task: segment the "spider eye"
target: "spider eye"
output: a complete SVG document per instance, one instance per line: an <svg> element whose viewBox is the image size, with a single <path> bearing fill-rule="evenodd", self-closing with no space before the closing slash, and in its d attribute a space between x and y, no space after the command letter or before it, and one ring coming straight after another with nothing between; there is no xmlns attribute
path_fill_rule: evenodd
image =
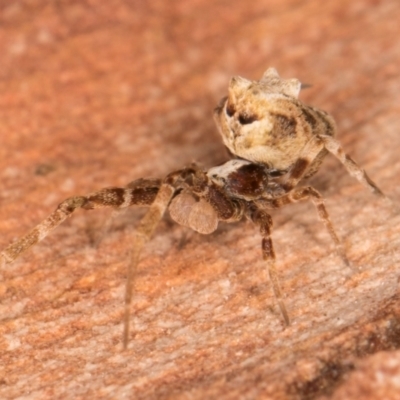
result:
<svg viewBox="0 0 400 400"><path fill-rule="evenodd" d="M257 116L253 114L240 114L238 118L240 124L243 125L250 124L257 120Z"/></svg>
<svg viewBox="0 0 400 400"><path fill-rule="evenodd" d="M232 117L235 113L236 111L234 105L228 102L226 106L226 114L230 117Z"/></svg>

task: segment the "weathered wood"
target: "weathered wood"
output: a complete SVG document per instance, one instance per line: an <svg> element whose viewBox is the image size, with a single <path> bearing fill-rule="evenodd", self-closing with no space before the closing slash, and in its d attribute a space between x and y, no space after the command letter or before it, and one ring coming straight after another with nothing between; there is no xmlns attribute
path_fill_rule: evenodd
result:
<svg viewBox="0 0 400 400"><path fill-rule="evenodd" d="M212 236L202 236L165 220L146 249L136 277L132 318L136 336L127 352L121 352L123 300L131 231L144 211L134 210L117 217L97 250L93 244L107 215L98 212L78 214L23 258L0 271L0 398L73 398L251 398L294 399L343 394L341 399L360 398L358 387L370 400L395 394L389 379L399 355L395 350L384 356L370 354L399 347L400 305L398 282L400 217L349 176L341 165L331 156L311 182L325 196L327 208L355 271L343 266L311 204L292 205L275 212L273 234L279 275L293 325L284 330L263 265L257 228L249 223L222 225ZM0 17L0 140L0 249L27 231L47 215L63 198L109 186L121 186L140 177L160 177L195 160L209 168L227 159L212 118L212 108L226 92L228 79L234 74L256 79L271 65L285 78L295 77L313 86L303 91L300 98L335 115L342 145L393 200L399 202L399 124L400 7L397 0L344 2L296 1L199 1L158 4L111 0L106 2L53 2L39 1L2 6ZM371 371L379 371L385 377L380 384L364 387Z"/></svg>

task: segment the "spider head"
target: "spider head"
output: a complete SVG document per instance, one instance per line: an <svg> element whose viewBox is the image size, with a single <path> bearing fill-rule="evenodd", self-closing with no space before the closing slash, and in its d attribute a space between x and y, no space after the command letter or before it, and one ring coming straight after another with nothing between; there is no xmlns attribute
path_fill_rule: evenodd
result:
<svg viewBox="0 0 400 400"><path fill-rule="evenodd" d="M232 154L251 161L266 164L271 168L282 170L286 169L292 164L298 153L297 149L302 148L305 142L305 136L299 118L302 104L297 99L301 86L300 81L296 79L282 80L274 68L269 68L259 81L251 81L238 76L231 78L228 90L228 96L224 98L214 112L214 117L225 144Z"/></svg>

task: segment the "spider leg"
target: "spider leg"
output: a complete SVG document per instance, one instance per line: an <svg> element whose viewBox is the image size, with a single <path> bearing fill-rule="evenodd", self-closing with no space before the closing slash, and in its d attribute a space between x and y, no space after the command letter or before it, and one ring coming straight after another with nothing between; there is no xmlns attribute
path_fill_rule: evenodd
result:
<svg viewBox="0 0 400 400"><path fill-rule="evenodd" d="M143 184L136 187L118 188L106 188L92 194L85 196L78 196L69 198L60 203L56 210L29 232L29 233L10 245L0 253L0 258L3 264L12 262L29 248L43 239L54 229L69 217L76 209L81 208L88 210L107 207L118 208L124 208L133 205L150 205L156 197L159 187L156 182L152 180L147 180L148 185Z"/></svg>
<svg viewBox="0 0 400 400"><path fill-rule="evenodd" d="M388 201L390 201L374 182L371 179L363 169L349 156L345 153L340 143L332 137L327 135L320 135L320 138L323 140L325 148L339 160L345 167L351 176L355 178L362 184L376 195Z"/></svg>
<svg viewBox="0 0 400 400"><path fill-rule="evenodd" d="M324 224L331 238L335 245L335 249L338 254L346 265L350 267L351 265L346 255L341 242L336 233L324 203L323 197L321 195L317 190L310 186L297 188L286 195L271 201L271 205L275 208L281 207L281 206L295 202L307 200L311 200L315 207L321 220Z"/></svg>
<svg viewBox="0 0 400 400"><path fill-rule="evenodd" d="M126 349L129 341L129 331L130 309L132 298L133 288L133 284L141 251L150 238L165 212L170 205L171 201L178 190L185 189L187 194L192 193L199 197L200 201L194 204L189 215L189 223L187 224L171 212L171 216L179 223L187 226L201 233L205 234L210 233L216 229L216 225L212 224L212 228L205 227L201 217L206 220L205 212L211 213L210 218L230 222L241 219L244 211L244 203L240 201L233 202L228 198L223 189L210 182L205 172L194 165L190 167L171 173L166 177L161 186L156 197L134 233L132 253L127 276L125 296L125 306L123 340L123 348ZM178 194L175 198L176 201L182 194ZM185 200L180 206L184 206ZM209 206L213 210L208 210Z"/></svg>
<svg viewBox="0 0 400 400"><path fill-rule="evenodd" d="M125 295L125 308L124 319L123 342L123 348L126 349L128 345L129 337L129 326L130 308L132 297L133 284L141 251L150 238L155 229L162 218L176 190L175 186L165 181L161 186L154 200L145 215L140 222L134 234L133 245L130 262L128 268Z"/></svg>
<svg viewBox="0 0 400 400"><path fill-rule="evenodd" d="M149 198L141 204L139 204L140 198L140 194L138 197L138 193L142 192L143 193L153 190L153 191L161 185L161 179L147 179L141 178L136 180L129 183L124 189L135 189L134 193L135 193L133 201L128 205L128 207L134 205L143 205L143 206L152 204L151 203ZM127 207L119 207L113 209L111 214L105 220L95 238L94 243L94 247L97 248L99 247L103 239L109 231L115 219L127 210Z"/></svg>
<svg viewBox="0 0 400 400"><path fill-rule="evenodd" d="M262 245L261 243L263 259L266 261L266 266L276 300L286 325L290 324L289 316L285 305L280 287L278 275L276 269L276 260L271 237L272 219L269 214L259 208L255 208L250 213L249 217L255 224L259 226L262 237Z"/></svg>

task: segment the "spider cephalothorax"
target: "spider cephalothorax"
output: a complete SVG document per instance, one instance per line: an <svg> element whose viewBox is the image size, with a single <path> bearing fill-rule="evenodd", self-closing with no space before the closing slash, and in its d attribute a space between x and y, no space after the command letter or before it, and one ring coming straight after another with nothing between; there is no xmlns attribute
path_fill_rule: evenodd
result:
<svg viewBox="0 0 400 400"><path fill-rule="evenodd" d="M313 202L335 245L336 250L344 261L348 262L328 215L321 195L311 186L298 186L299 183L317 171L325 155L330 152L342 162L350 174L380 197L385 197L380 190L354 161L344 153L339 142L334 138L335 126L333 119L326 112L303 104L298 98L301 86L297 79L282 80L274 69L270 67L259 81L250 81L240 77L231 78L228 96L222 99L214 114L216 122L224 143L232 156L232 160L206 171L195 165L170 173L163 179L139 179L122 188L106 188L89 195L72 197L64 200L50 216L39 224L28 234L7 247L0 255L2 262L11 262L30 247L44 238L78 208L89 209L108 207L119 209L135 205L150 206L136 230L131 262L129 266L125 300L125 311L123 345L127 347L129 336L129 320L133 278L142 248L149 239L167 208L173 220L198 232L208 234L215 231L220 221L231 222L246 218L259 227L262 253L276 299L286 324L289 324L289 317L283 302L275 266L275 256L270 235L272 224L268 209L277 208L290 203L309 199Z"/></svg>

